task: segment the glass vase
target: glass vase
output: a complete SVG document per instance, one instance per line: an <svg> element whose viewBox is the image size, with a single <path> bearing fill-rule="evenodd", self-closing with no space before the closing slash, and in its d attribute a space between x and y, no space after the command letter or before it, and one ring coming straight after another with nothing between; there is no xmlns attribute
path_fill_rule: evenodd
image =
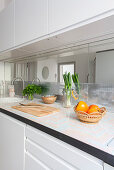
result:
<svg viewBox="0 0 114 170"><path fill-rule="evenodd" d="M28 95L28 100L33 100L33 95L29 94L31 95Z"/></svg>
<svg viewBox="0 0 114 170"><path fill-rule="evenodd" d="M63 89L63 106L66 108L70 108L71 106L71 89Z"/></svg>

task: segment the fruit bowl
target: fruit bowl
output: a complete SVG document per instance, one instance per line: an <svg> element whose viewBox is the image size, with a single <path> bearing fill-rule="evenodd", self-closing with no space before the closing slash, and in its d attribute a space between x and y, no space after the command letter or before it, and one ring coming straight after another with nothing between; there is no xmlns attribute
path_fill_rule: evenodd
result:
<svg viewBox="0 0 114 170"><path fill-rule="evenodd" d="M76 113L79 120L85 123L96 123L100 120L101 120L103 116L104 116L106 112L106 108L104 107L100 108L100 112L94 112L91 114L85 113L87 112L80 111L76 111L76 107L75 105L74 110Z"/></svg>
<svg viewBox="0 0 114 170"><path fill-rule="evenodd" d="M48 95L50 96L42 96L42 99L45 104L53 104L56 100L57 97L56 96L52 96Z"/></svg>

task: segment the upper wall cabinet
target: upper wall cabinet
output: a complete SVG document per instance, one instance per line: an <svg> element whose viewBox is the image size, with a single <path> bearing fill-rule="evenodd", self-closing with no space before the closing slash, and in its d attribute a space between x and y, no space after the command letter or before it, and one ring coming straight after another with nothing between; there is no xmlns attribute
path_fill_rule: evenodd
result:
<svg viewBox="0 0 114 170"><path fill-rule="evenodd" d="M48 33L48 24L47 26L48 20L48 0L15 0L15 44L16 46L30 41L36 39L45 35Z"/></svg>
<svg viewBox="0 0 114 170"><path fill-rule="evenodd" d="M103 0L94 0L96 1L90 0L49 0L49 33L52 33L62 29L78 23L82 22L99 15L102 14L106 15L104 13L110 10L114 9L114 0L107 0L109 1Z"/></svg>
<svg viewBox="0 0 114 170"><path fill-rule="evenodd" d="M14 1L12 0L5 9L1 11L0 16L0 52L3 51L4 51L13 47L14 45Z"/></svg>

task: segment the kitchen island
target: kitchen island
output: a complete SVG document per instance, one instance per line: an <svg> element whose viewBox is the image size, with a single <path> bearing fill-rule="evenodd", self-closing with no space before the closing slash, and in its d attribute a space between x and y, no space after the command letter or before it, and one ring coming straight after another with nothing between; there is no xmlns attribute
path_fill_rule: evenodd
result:
<svg viewBox="0 0 114 170"><path fill-rule="evenodd" d="M114 136L114 114L109 112L105 115L99 123L95 124L86 124L79 121L76 116L74 110L73 112L73 107L69 109L63 108L61 104L56 102L50 105L60 109L60 111L43 117L38 117L19 111L12 109L11 105L12 106L18 105L18 103L6 104L1 104L0 109L1 115L5 114L6 115L16 119L16 120L25 124L25 138L26 136L25 145L25 151L30 150L30 153L25 157L25 170L28 170L29 165L26 162L30 162L30 157L27 156L34 150L30 146L30 142L37 147L38 140L42 142L38 144L41 148L41 145L44 150L46 146L52 154L51 145L53 149L54 155L59 155L59 159L65 159L62 163L62 166L65 162L64 161L69 162L69 164L65 166L65 169L78 169L83 169L88 170L92 168L95 169L103 169L104 162L113 168L114 166L114 148L113 144ZM44 135L48 135L45 141L48 143L43 145L43 143L43 139L41 140L41 136L46 136ZM82 162L80 165L74 164L76 163L71 162L74 158L78 162ZM36 99L32 102L41 103L41 100ZM73 159L73 151L80 154L77 156L75 155ZM54 149L56 147L62 151L62 153ZM56 143L60 143L61 147L57 147ZM69 154L69 161L68 160L65 154ZM24 103L28 103L30 101L25 100ZM65 148L69 150L70 151L66 151ZM49 141L51 136L51 142ZM83 155L82 158L79 156ZM35 157L37 157L37 152ZM44 167L44 169L49 166ZM84 162L85 160L85 166L83 161ZM38 134L41 132L39 136ZM63 151L64 153L62 157ZM89 160L89 164L88 161L86 161ZM72 155L72 160L71 158ZM93 166L92 164L93 161Z"/></svg>

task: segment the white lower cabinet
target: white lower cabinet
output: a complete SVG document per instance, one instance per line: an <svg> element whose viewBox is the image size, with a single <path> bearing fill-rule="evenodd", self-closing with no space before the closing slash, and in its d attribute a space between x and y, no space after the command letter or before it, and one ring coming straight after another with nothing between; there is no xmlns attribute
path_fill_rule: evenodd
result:
<svg viewBox="0 0 114 170"><path fill-rule="evenodd" d="M63 142L62 141L51 136L47 134L29 126L25 128L25 134L26 138L25 143L25 153L26 157L25 162L25 170L31 170L29 169L36 170L41 170L45 168L45 169L60 170L103 170L103 162L96 158L72 146ZM37 168L40 166L41 166L41 168ZM30 164L31 161L31 166Z"/></svg>
<svg viewBox="0 0 114 170"><path fill-rule="evenodd" d="M114 170L114 167L111 166L105 163L104 164L104 170Z"/></svg>
<svg viewBox="0 0 114 170"><path fill-rule="evenodd" d="M29 153L25 153L25 162L26 162L25 166L25 170L48 170L50 169L46 166L40 161L30 154Z"/></svg>
<svg viewBox="0 0 114 170"><path fill-rule="evenodd" d="M114 168L114 167L111 166L98 159L72 146L41 131L30 126L26 125L23 123L2 113L0 113L0 170L113 170Z"/></svg>
<svg viewBox="0 0 114 170"><path fill-rule="evenodd" d="M17 120L8 116L4 114L0 113L0 170L24 170L24 139L25 125Z"/></svg>

